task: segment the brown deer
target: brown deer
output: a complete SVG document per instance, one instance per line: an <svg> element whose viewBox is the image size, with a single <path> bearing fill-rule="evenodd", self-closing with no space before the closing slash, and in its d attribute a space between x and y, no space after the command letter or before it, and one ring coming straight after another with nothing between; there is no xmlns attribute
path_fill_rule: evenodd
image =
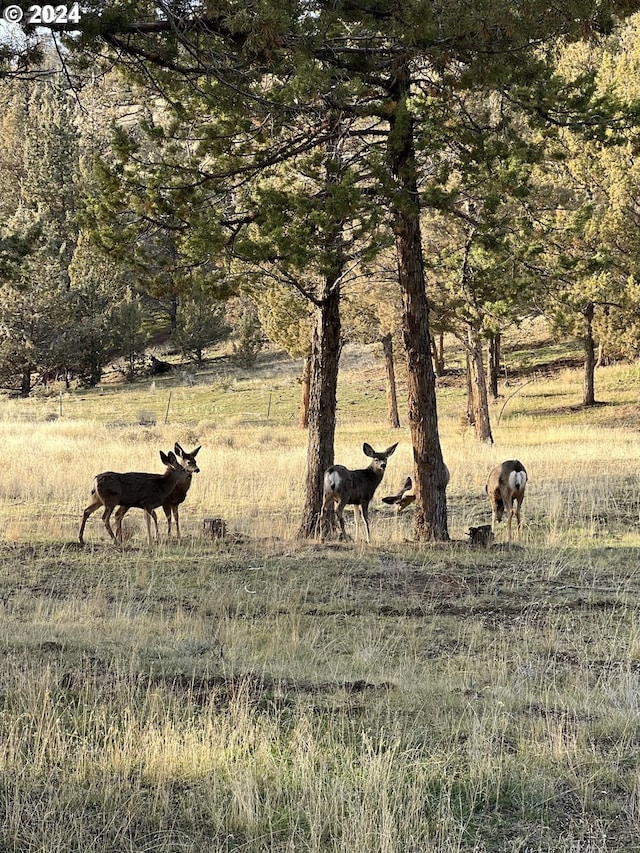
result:
<svg viewBox="0 0 640 853"><path fill-rule="evenodd" d="M163 474L131 472L126 473L106 472L96 475L91 488L92 502L84 511L79 533L79 542L84 545L83 535L86 523L91 514L100 507L104 507L102 519L110 536L116 544L121 544L121 529L118 530L120 537L116 537L110 525L110 517L116 506L129 508L139 507L145 510L149 544L152 544L151 529L152 518L158 535L156 508L163 505L176 486L191 476L183 467L172 451L167 455L160 451L161 460L167 467L167 471Z"/></svg>
<svg viewBox="0 0 640 853"><path fill-rule="evenodd" d="M517 460L507 460L494 468L490 474L485 488L492 508L492 530L494 530L496 522L500 522L506 512L507 518L508 543L511 544L511 535L512 519L515 514L517 520L518 538L520 538L520 528L521 524L520 511L524 497L527 480L527 473L522 463Z"/></svg>
<svg viewBox="0 0 640 853"><path fill-rule="evenodd" d="M324 477L323 498L320 522L321 532L320 538L323 542L326 529L326 514L330 504L337 503L336 513L340 526L340 540L347 540L343 513L345 505L354 505L355 532L357 540L358 532L358 507L364 523L367 543L371 543L368 516L369 505L377 488L383 479L388 457L396 450L397 443L382 452L377 452L367 443L363 443L363 452L373 460L366 469L351 470L341 465L335 465L326 470Z"/></svg>
<svg viewBox="0 0 640 853"><path fill-rule="evenodd" d="M168 525L167 538L171 539L171 527L172 513L175 520L177 541L181 539L179 524L179 505L185 500L191 484L192 474L200 471L195 460L195 458L202 446L198 446L193 452L186 452L176 441L174 449L175 454L188 476L177 481L173 491L161 505L167 519ZM121 530L122 521L130 506L120 506L115 513L116 529L116 537L120 542L122 538Z"/></svg>
<svg viewBox="0 0 640 853"><path fill-rule="evenodd" d="M407 476L399 490L395 495L382 497L382 501L387 504L394 505L397 507L397 514L401 513L406 507L414 503L416 499L415 494L407 494L405 493L410 492L413 487L412 477Z"/></svg>

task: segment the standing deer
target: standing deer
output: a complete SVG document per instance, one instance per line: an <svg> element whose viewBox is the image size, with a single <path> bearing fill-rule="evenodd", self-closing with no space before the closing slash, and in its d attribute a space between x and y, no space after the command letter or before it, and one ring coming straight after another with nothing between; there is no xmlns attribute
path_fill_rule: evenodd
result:
<svg viewBox="0 0 640 853"><path fill-rule="evenodd" d="M191 452L187 452L176 442L174 449L177 457L181 460L181 464L189 474L188 479L178 482L174 490L163 504L162 507L168 522L168 530L167 537L171 538L171 518L172 512L175 520L176 532L176 538L180 541L179 516L179 506L185 500L191 484L192 473L199 473L200 470L197 465L195 458L202 446L199 446Z"/></svg>
<svg viewBox="0 0 640 853"><path fill-rule="evenodd" d="M492 531L495 527L496 522L500 522L506 510L507 516L508 544L511 544L511 527L514 513L517 519L518 537L520 539L520 528L521 522L520 511L524 497L527 480L527 473L522 463L517 460L508 460L497 466L491 471L485 488L492 508Z"/></svg>
<svg viewBox="0 0 640 853"><path fill-rule="evenodd" d="M367 443L363 443L363 453L373 460L366 469L351 470L341 465L335 465L326 470L324 477L323 498L320 523L321 527L321 541L323 541L326 528L326 514L329 504L337 502L336 513L341 528L340 539L347 540L343 515L344 507L348 505L354 505L355 532L357 541L358 531L358 506L364 523L367 543L370 543L370 534L368 518L369 505L377 488L383 479L388 457L394 453L397 443L388 448L383 452L377 452Z"/></svg>
<svg viewBox="0 0 640 853"><path fill-rule="evenodd" d="M155 522L157 537L158 530L155 509L163 504L179 483L186 481L191 476L183 467L172 451L167 455L160 451L161 460L167 467L167 471L163 474L142 473L134 472L124 473L106 472L96 475L91 488L92 502L84 511L79 533L79 542L84 545L83 535L87 520L94 511L103 505L104 511L102 518L108 533L116 544L121 544L121 531L118 527L119 539L114 533L110 524L110 517L116 506L129 508L139 507L145 510L149 544L152 544L151 529L151 518Z"/></svg>
<svg viewBox="0 0 640 853"><path fill-rule="evenodd" d="M174 489L162 504L162 507L168 522L168 529L167 538L171 539L171 526L172 512L175 519L177 540L180 540L179 517L179 505L185 500L191 484L192 474L200 471L195 460L195 458L202 446L198 446L193 452L186 452L176 441L174 449L180 463L188 475L186 478L182 478L176 482ZM116 537L120 542L122 538L121 530L122 520L130 507L126 506L120 506L115 513L116 527Z"/></svg>

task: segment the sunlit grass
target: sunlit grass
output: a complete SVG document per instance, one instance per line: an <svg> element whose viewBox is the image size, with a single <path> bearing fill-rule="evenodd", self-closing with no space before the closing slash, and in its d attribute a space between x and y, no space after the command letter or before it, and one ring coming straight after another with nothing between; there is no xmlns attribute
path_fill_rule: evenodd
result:
<svg viewBox="0 0 640 853"><path fill-rule="evenodd" d="M4 400L0 433L6 453L0 489L0 528L7 539L74 539L93 475L103 470L162 470L158 452L171 448L176 440L188 448L201 444L200 468L182 512L184 532L199 536L204 516L222 516L236 534L287 539L295 532L303 497L307 434L296 426L300 387L295 382L299 365L278 363L278 374L267 379L227 377L223 384L211 374L194 387L142 384L79 392L24 400ZM635 369L623 366L599 370L597 383L610 398L607 405L588 411L579 408L580 372L563 370L557 377L542 376L504 389L504 396L492 404L493 445L479 445L463 421L464 383L447 384L439 391L439 417L444 457L451 473L449 492L450 526L453 537L461 538L469 525L488 522L490 510L483 491L490 468L507 458L519 458L530 474L524 509L527 539L558 544L567 536L572 542L584 536L634 536L640 520L637 482L640 459L634 399ZM410 438L406 423L398 431L387 428L382 367L361 366L351 354L352 369L341 374L335 460L354 468L368 464L361 450L363 440L381 448L400 441L377 497L394 490L412 470ZM378 521L385 539L403 540L411 536L411 511L398 519L383 514ZM104 534L98 515L89 522L88 537L101 538ZM152 425L139 424L139 413L163 412ZM138 532L136 513L130 513L126 522Z"/></svg>
<svg viewBox="0 0 640 853"><path fill-rule="evenodd" d="M248 548L221 550L212 545L152 551L24 545L0 550L3 712L0 716L1 838L7 849L88 850L388 850L522 850L522 837L534 838L543 850L623 850L637 827L634 809L639 783L634 756L640 729L638 571L633 552L620 552L614 566L604 549L528 548L527 555L382 547L375 552L347 547L323 552L311 546L267 554Z"/></svg>
<svg viewBox="0 0 640 853"><path fill-rule="evenodd" d="M297 427L298 364L269 360L254 376L209 370L191 387L178 376L159 382L0 401L0 438L4 448L0 498L0 848L13 851L125 851L266 853L272 851L423 853L588 853L635 851L640 827L640 566L640 494L636 368L617 366L597 371L598 396L609 404L588 412L580 409L580 370L517 375L492 408L495 445L478 445L464 421L464 382L451 374L438 390L442 445L451 478L448 494L451 545L428 547L412 544L412 515L385 513L377 498L396 489L413 465L403 405L399 432L387 427L382 369L372 349L350 350L340 379L336 460L352 467L364 466L363 440L381 448L400 441L375 500L371 545L294 541L302 499L307 435ZM131 511L126 548L113 549L97 512L87 525L85 549L76 540L93 475L101 470L163 470L158 453L177 441L188 449L202 445L191 490L180 514L184 541L147 546L142 512ZM476 551L463 544L466 527L491 520L484 488L489 469L507 458L520 458L529 472L521 549ZM222 515L232 534L223 543L202 538L202 518ZM538 347L527 364L516 350L508 355L513 369L537 371L546 358L567 356ZM139 414L152 412L156 423L142 425Z"/></svg>

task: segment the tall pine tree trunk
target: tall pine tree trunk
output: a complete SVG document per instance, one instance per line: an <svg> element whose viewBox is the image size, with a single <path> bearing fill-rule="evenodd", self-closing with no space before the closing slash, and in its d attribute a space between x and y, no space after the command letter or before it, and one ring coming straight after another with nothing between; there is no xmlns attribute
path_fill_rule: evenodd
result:
<svg viewBox="0 0 640 853"><path fill-rule="evenodd" d="M177 328L177 323L179 300L177 293L172 293L169 298L169 308L170 330L171 335L175 335Z"/></svg>
<svg viewBox="0 0 640 853"><path fill-rule="evenodd" d="M431 343L420 230L420 213L414 140L414 120L409 108L410 82L409 68L402 60L396 69L395 80L390 92L392 105L387 155L390 168L397 184L391 206L396 247L399 281L403 305L402 329L408 372L409 421L414 455L414 481L416 498L415 537L417 541L448 540L446 491L449 475L443 460L439 436L436 404L435 377L431 355Z"/></svg>
<svg viewBox="0 0 640 853"><path fill-rule="evenodd" d="M432 338L431 344L435 375L439 378L444 376L445 372L444 343L444 332L440 331L437 338Z"/></svg>
<svg viewBox="0 0 640 853"><path fill-rule="evenodd" d="M498 388L501 357L501 336L499 331L490 335L489 342L489 386L491 394L494 400L497 400L499 395L499 386Z"/></svg>
<svg viewBox="0 0 640 853"><path fill-rule="evenodd" d="M585 354L584 371L584 383L583 406L588 407L595 405L595 381L594 377L596 360L595 355L595 344L593 336L593 322L595 310L595 306L593 302L588 302L586 306L582 309L584 320L584 350Z"/></svg>
<svg viewBox="0 0 640 853"><path fill-rule="evenodd" d="M21 376L21 384L20 397L25 398L29 397L31 389L31 366L26 364L23 368Z"/></svg>
<svg viewBox="0 0 640 853"><path fill-rule="evenodd" d="M310 396L311 376L312 356L310 352L304 357L302 379L302 393L299 418L299 425L302 430L308 428L309 422L309 410Z"/></svg>
<svg viewBox="0 0 640 853"><path fill-rule="evenodd" d="M323 479L325 470L333 464L338 370L341 342L340 299L339 274L327 278L324 289L324 295L316 308L316 319L312 343L310 381L309 416L305 489L305 501L300 524L297 534L298 538L312 538L318 534L322 503Z"/></svg>
<svg viewBox="0 0 640 853"><path fill-rule="evenodd" d="M468 426L475 426L475 409L473 397L474 396L472 378L471 356L465 345L466 367L466 416Z"/></svg>
<svg viewBox="0 0 640 853"><path fill-rule="evenodd" d="M399 428L400 424L397 401L397 396L394 365L392 336L390 332L381 339L384 357L386 373L386 384L388 411L389 423L392 428Z"/></svg>
<svg viewBox="0 0 640 853"><path fill-rule="evenodd" d="M481 337L475 329L469 328L467 338L469 379L471 391L471 401L475 436L478 440L493 443L490 423L486 376L484 365Z"/></svg>

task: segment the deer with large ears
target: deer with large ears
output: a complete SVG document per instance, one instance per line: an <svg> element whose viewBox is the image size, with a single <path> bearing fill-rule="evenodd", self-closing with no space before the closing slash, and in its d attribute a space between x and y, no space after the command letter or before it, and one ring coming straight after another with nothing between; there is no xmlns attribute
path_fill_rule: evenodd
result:
<svg viewBox="0 0 640 853"><path fill-rule="evenodd" d="M176 538L180 541L179 516L179 506L185 500L191 484L191 473L199 473L200 470L197 465L195 458L202 446L196 447L193 451L187 452L176 441L174 449L176 456L181 460L181 464L189 474L188 479L179 481L172 492L162 506L164 512L168 523L168 530L167 535L170 540L171 536L171 519L172 513L175 521L176 531Z"/></svg>
<svg viewBox="0 0 640 853"><path fill-rule="evenodd" d="M358 508L364 523L367 544L371 542L368 515L369 505L377 488L383 479L388 457L394 453L397 443L382 452L376 452L366 441L363 445L363 453L373 460L366 469L351 470L341 465L334 465L325 471L323 490L323 501L320 520L321 541L324 541L327 521L326 516L330 504L336 503L336 514L340 527L340 540L347 540L343 513L345 505L353 505L357 540L358 532Z"/></svg>
<svg viewBox="0 0 640 853"><path fill-rule="evenodd" d="M506 512L507 518L508 543L511 544L511 531L513 515L517 520L517 532L519 540L521 523L520 512L525 493L525 489L527 482L527 471L519 460L507 460L496 467L491 471L485 488L492 508L492 530L494 530L496 522L500 522Z"/></svg>
<svg viewBox="0 0 640 853"><path fill-rule="evenodd" d="M200 473L195 458L202 446L198 446L194 451L187 452L176 441L174 449L175 454L188 476L177 481L173 490L163 503L162 507L168 522L167 538L171 538L172 513L176 526L176 538L180 541L179 514L179 505L184 502L190 487L193 473ZM115 513L116 527L116 538L121 540L122 536L121 532L122 520L130 507L121 505Z"/></svg>
<svg viewBox="0 0 640 853"><path fill-rule="evenodd" d="M162 506L177 486L191 476L180 463L172 451L167 456L160 450L160 457L168 470L163 474L132 472L125 473L105 472L97 475L94 479L91 490L92 502L84 511L79 534L79 543L84 544L83 536L86 523L91 514L100 507L104 507L102 519L111 538L118 545L122 544L120 525L118 529L119 538L114 533L110 524L110 518L116 506L129 508L138 507L145 510L149 544L152 544L151 527L151 520L155 522L156 538L158 533L157 518L155 511L157 507Z"/></svg>

